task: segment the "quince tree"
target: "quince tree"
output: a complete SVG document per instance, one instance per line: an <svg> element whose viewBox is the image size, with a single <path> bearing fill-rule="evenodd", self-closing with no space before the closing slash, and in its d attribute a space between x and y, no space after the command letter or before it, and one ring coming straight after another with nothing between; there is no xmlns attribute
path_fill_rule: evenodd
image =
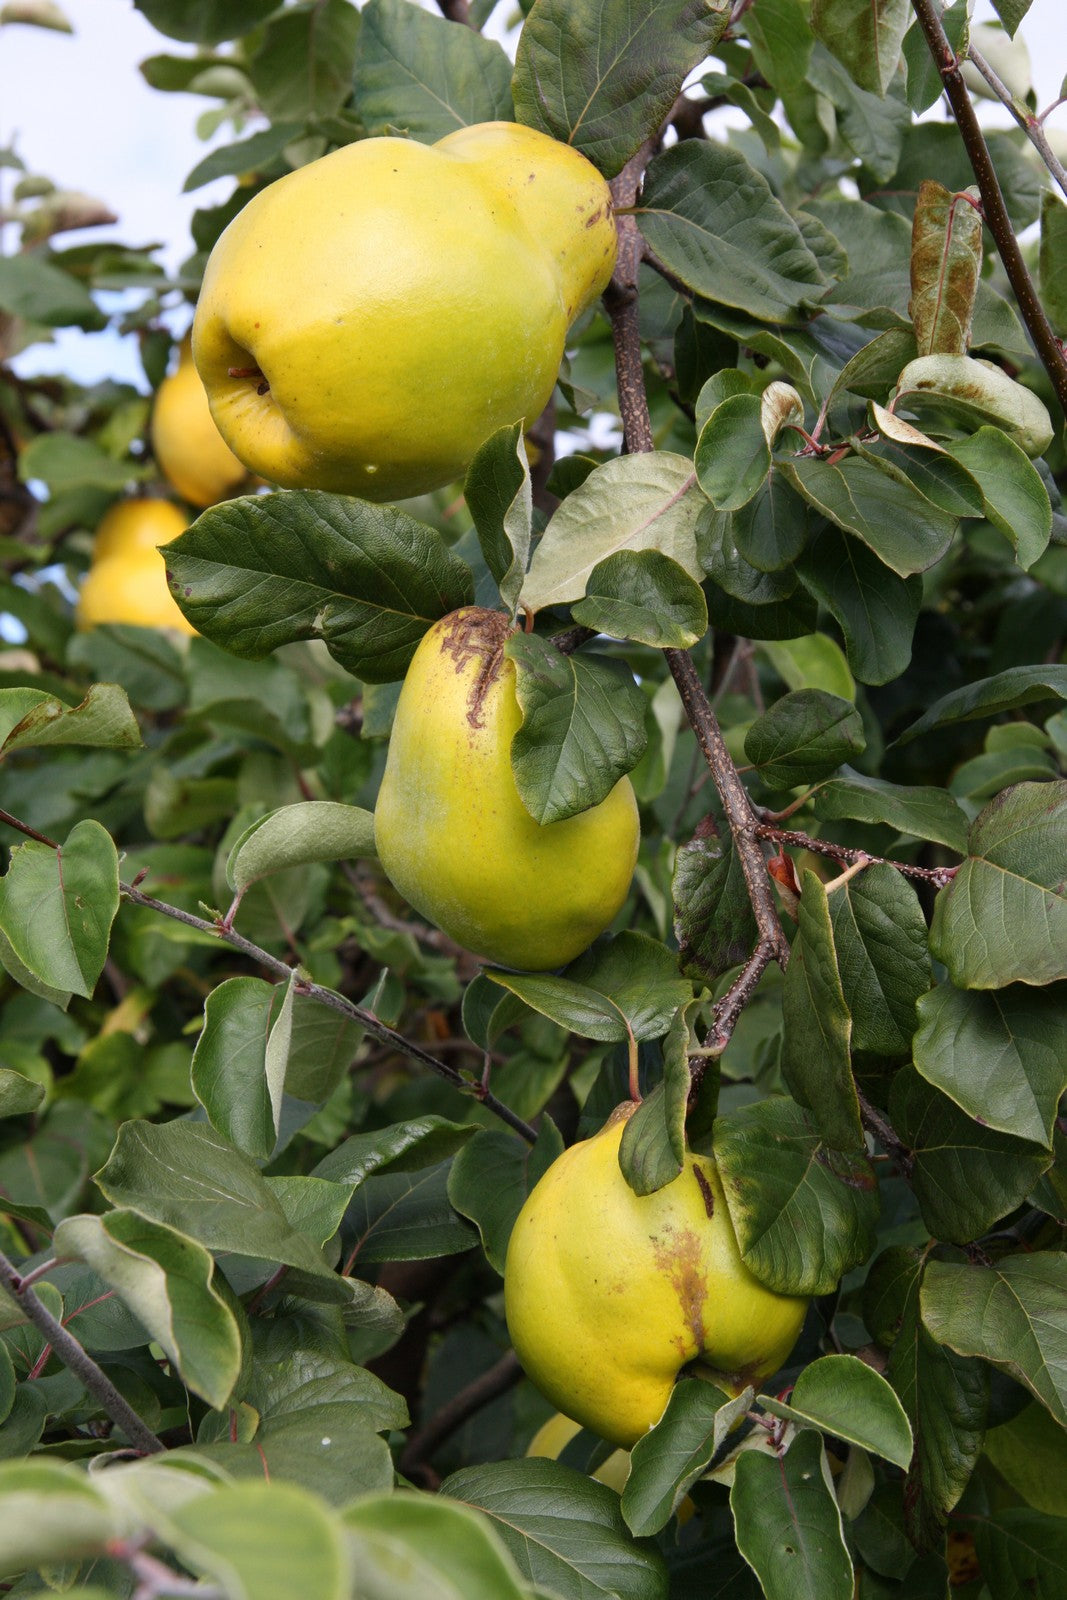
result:
<svg viewBox="0 0 1067 1600"><path fill-rule="evenodd" d="M212 186L176 272L109 208L3 151L6 253L0 260L0 1587L15 1595L513 1599L752 1600L1003 1600L1060 1593L1067 1556L1067 857L1066 174L1021 47L1031 0L995 0L998 27L926 0L135 0L159 41L140 69L153 91L194 97L207 147L185 188ZM43 375L34 350L59 329L137 347L136 383ZM0 29L71 30L61 5L0 6Z"/></svg>

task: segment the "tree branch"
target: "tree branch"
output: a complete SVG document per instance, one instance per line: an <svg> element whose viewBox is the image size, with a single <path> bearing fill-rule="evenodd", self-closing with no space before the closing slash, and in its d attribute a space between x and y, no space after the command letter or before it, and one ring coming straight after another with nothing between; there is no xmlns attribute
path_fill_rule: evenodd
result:
<svg viewBox="0 0 1067 1600"><path fill-rule="evenodd" d="M1056 155L1045 133L1043 123L1039 116L1021 109L1011 92L992 66L973 44L969 44L967 53L970 60L996 96L1011 114L1033 145L1067 198L1067 171Z"/></svg>
<svg viewBox="0 0 1067 1600"><path fill-rule="evenodd" d="M1033 344L1054 388L1063 411L1067 414L1067 357L1048 320L1016 239L994 166L960 68L960 62L947 37L934 0L911 0L913 10L939 72L978 185L985 217Z"/></svg>
<svg viewBox="0 0 1067 1600"><path fill-rule="evenodd" d="M58 1358L84 1385L139 1452L146 1455L164 1452L164 1444L146 1425L84 1348L48 1310L32 1287L19 1273L7 1256L0 1252L0 1280L33 1326L41 1333Z"/></svg>
<svg viewBox="0 0 1067 1600"><path fill-rule="evenodd" d="M514 1350L508 1350L500 1359L460 1391L437 1412L431 1420L411 1435L399 1461L399 1469L404 1475L422 1482L428 1488L437 1489L440 1480L429 1464L429 1458L437 1447L480 1409L515 1385L524 1375Z"/></svg>
<svg viewBox="0 0 1067 1600"><path fill-rule="evenodd" d="M872 855L866 851L809 835L801 831L779 828L768 821L758 824L756 831L758 837L780 845L786 844L811 851L839 862L861 863L867 865L888 865L903 875L933 884L936 888L943 888L959 870L958 866L926 867Z"/></svg>

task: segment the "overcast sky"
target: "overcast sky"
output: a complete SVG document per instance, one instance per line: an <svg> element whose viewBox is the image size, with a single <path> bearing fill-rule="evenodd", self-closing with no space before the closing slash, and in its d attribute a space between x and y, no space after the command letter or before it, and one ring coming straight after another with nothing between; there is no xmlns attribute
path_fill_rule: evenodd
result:
<svg viewBox="0 0 1067 1600"><path fill-rule="evenodd" d="M173 269L190 253L189 219L197 206L220 200L231 190L229 178L185 196L180 192L186 175L209 147L195 136L196 116L211 103L197 96L163 94L147 89L137 64L152 53L184 53L189 48L163 39L134 8L132 0L60 0L75 30L73 37L17 24L0 28L0 146L14 143L26 166L68 188L83 190L107 202L121 220L111 234L132 245L160 242L160 261ZM73 371L86 380L109 374L143 385L143 377L130 341L64 332L54 348L38 347L21 359L35 369ZM1057 98L1067 67L1067 30L1064 26L1064 0L1035 0L1021 30L1029 46L1040 107ZM1066 105L1051 116L1048 127L1067 131ZM992 0L976 0L976 19L993 18ZM9 196L13 174L0 168L0 198ZM226 142L234 136L227 128L215 142Z"/></svg>

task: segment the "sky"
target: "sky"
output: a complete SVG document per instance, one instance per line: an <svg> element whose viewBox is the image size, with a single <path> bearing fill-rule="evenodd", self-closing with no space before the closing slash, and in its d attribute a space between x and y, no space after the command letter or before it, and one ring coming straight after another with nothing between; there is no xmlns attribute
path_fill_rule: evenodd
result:
<svg viewBox="0 0 1067 1600"><path fill-rule="evenodd" d="M174 270L191 251L189 220L196 207L221 201L229 192L232 180L225 178L190 195L180 193L186 175L214 143L227 143L234 135L227 127L207 145L196 136L196 118L212 103L199 96L162 94L147 87L137 65L150 54L185 52L191 48L163 39L134 8L133 0L59 0L75 31L72 36L21 25L0 27L0 148L13 142L29 171L47 176L62 187L85 191L106 202L120 221L107 235L130 245L161 244L158 260ZM69 371L86 382L109 375L146 387L133 341L64 330L53 346L36 346L18 360L22 371ZM1065 0L1034 0L1020 32L1028 43L1040 107L1057 98L1067 69L1067 31L1062 23ZM1067 142L1067 104L1049 117L1049 131L1061 129ZM9 169L0 169L0 204L9 197L14 177ZM991 0L976 0L975 20L994 18ZM998 108L988 107L983 120L1010 121ZM68 233L57 241L60 245L91 236ZM504 18L509 8L504 0L493 20Z"/></svg>

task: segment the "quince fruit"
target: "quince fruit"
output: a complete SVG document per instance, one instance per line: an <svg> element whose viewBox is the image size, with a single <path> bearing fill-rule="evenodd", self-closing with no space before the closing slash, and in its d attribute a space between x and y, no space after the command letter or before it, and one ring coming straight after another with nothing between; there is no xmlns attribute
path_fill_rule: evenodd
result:
<svg viewBox="0 0 1067 1600"><path fill-rule="evenodd" d="M345 146L281 178L252 198L222 233L209 258L193 327L193 352L220 433L248 469L274 484L356 494L375 501L412 496L455 480L493 431L523 419L531 424L551 397L570 324L606 288L615 260L616 239L609 187L599 173L579 152L533 129L502 121L465 127L430 146L395 137L370 138Z"/></svg>
<svg viewBox="0 0 1067 1600"><path fill-rule="evenodd" d="M174 503L160 498L122 500L110 507L98 525L90 567L81 585L75 610L76 626L83 631L103 623L123 623L168 629L192 635L196 631L174 601L168 586L165 561L158 548L176 538L187 527L187 519Z"/></svg>
<svg viewBox="0 0 1067 1600"><path fill-rule="evenodd" d="M636 861L640 824L630 779L622 777L602 802L572 817L542 826L523 807L512 772L509 747L522 719L515 688L515 666L503 649L513 627L502 613L469 606L444 617L425 634L407 672L398 703L375 814L376 848L385 871L404 899L457 942L492 964L528 970L555 969L577 956L610 924L625 900Z"/></svg>
<svg viewBox="0 0 1067 1600"><path fill-rule="evenodd" d="M203 509L234 493L244 483L248 475L242 462L235 456L221 436L212 418L207 395L191 356L191 336L186 336L180 347L178 368L164 378L155 397L150 426L152 450L160 470L182 499Z"/></svg>
<svg viewBox="0 0 1067 1600"><path fill-rule="evenodd" d="M523 1368L545 1396L565 1414L610 1441L629 1449L663 1414L679 1371L692 1360L712 1368L715 1384L733 1394L772 1375L786 1359L800 1331L808 1302L772 1291L756 1279L742 1261L714 1160L689 1153L680 1176L652 1195L637 1196L627 1184L617 1160L625 1125L636 1106L626 1101L594 1137L571 1146L550 1167L527 1198L513 1229L505 1264L505 1310L512 1342Z"/></svg>

